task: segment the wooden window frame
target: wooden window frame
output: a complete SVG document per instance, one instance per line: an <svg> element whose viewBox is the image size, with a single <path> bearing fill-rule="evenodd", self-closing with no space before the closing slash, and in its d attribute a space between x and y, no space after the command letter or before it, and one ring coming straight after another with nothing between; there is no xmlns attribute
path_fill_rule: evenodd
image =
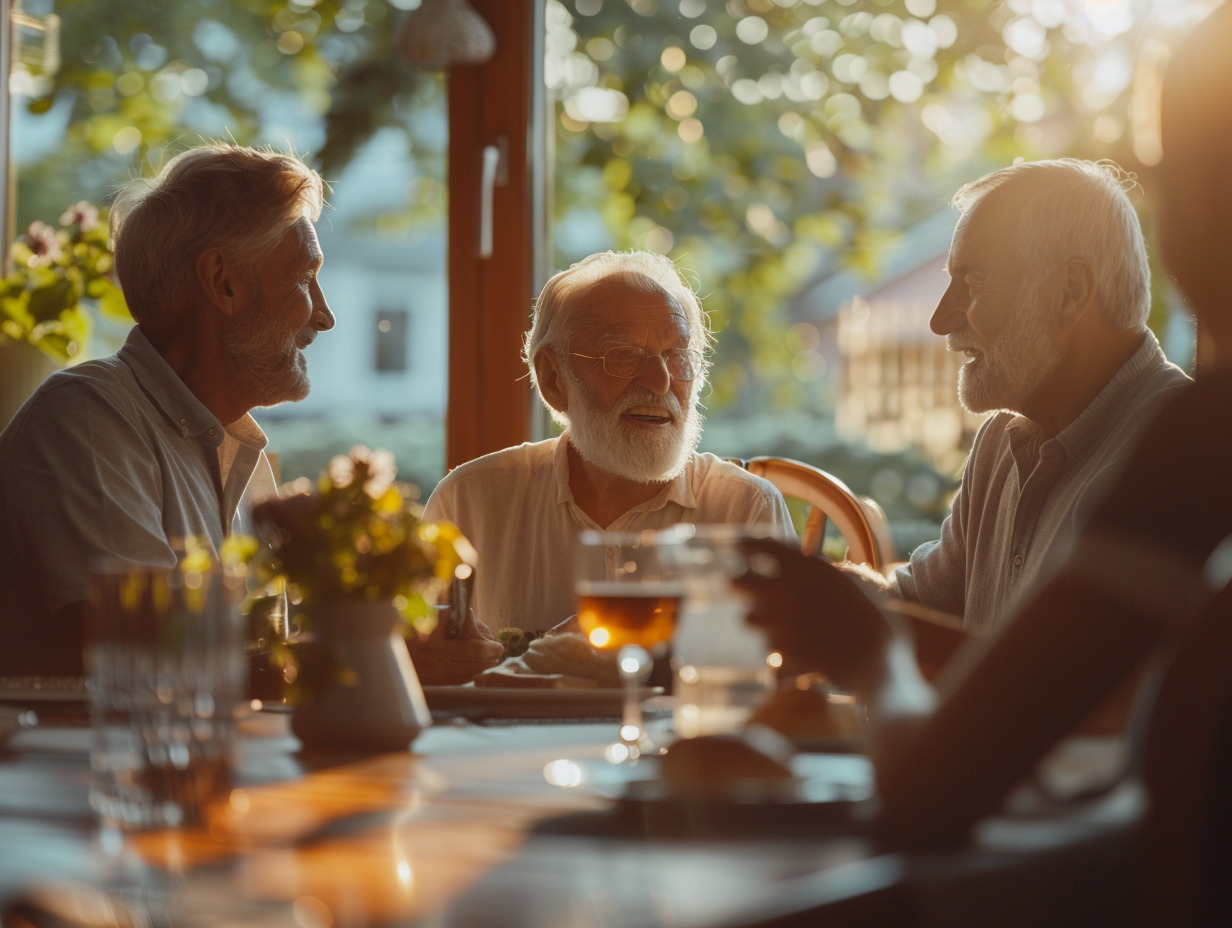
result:
<svg viewBox="0 0 1232 928"><path fill-rule="evenodd" d="M453 67L449 74L449 202L448 217L449 363L446 426L446 467L451 468L486 453L528 440L534 431L533 396L520 353L543 257L546 160L544 143L542 79L544 0L469 0L495 31L497 49L492 59L482 65ZM486 257L479 254L485 148L492 146L502 155L491 195L491 252Z"/></svg>

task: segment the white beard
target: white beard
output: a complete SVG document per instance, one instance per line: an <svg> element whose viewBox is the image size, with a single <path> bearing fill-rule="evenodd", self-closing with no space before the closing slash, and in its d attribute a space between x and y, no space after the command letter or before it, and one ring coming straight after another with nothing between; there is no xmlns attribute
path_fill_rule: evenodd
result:
<svg viewBox="0 0 1232 928"><path fill-rule="evenodd" d="M992 345L986 345L967 327L946 337L949 350L978 349L982 356L965 364L959 371L958 384L959 399L965 409L973 413L982 413L997 409L1019 412L1040 384L1054 373L1060 361L1050 343L1050 326L1037 304L1038 286L1026 286L1014 301L1011 319Z"/></svg>
<svg viewBox="0 0 1232 928"><path fill-rule="evenodd" d="M695 402L691 402L687 413L682 416L679 402L673 393L660 397L645 389L634 389L621 396L615 407L606 410L592 403L584 387L577 380L571 380L574 388L569 391L569 439L582 458L590 464L613 475L640 483L666 482L680 475L700 442L702 431L702 416ZM670 426L654 429L630 428L621 417L624 411L635 406L659 406L670 412L674 419Z"/></svg>

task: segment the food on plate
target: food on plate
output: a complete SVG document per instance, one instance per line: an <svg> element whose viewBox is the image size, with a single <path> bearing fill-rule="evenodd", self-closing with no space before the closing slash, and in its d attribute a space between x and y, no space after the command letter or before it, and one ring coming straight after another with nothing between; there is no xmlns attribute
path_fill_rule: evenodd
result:
<svg viewBox="0 0 1232 928"><path fill-rule="evenodd" d="M753 787L766 791L793 779L790 763L793 747L790 741L773 730L758 726L751 726L737 734L718 734L679 739L670 746L659 761L659 776L674 792L683 796L730 796Z"/></svg>
<svg viewBox="0 0 1232 928"><path fill-rule="evenodd" d="M534 639L520 656L508 658L498 666L480 673L474 681L477 686L508 686L546 688L568 687L589 688L619 687L620 681L614 655L596 651L579 633L559 633Z"/></svg>
<svg viewBox="0 0 1232 928"><path fill-rule="evenodd" d="M819 678L802 677L793 685L786 686L771 695L750 717L749 723L768 727L794 740L855 737L861 733L860 705L850 698L834 695Z"/></svg>
<svg viewBox="0 0 1232 928"><path fill-rule="evenodd" d="M520 628L512 627L503 627L497 631L497 638L504 647L505 658L519 656L526 652L533 638Z"/></svg>

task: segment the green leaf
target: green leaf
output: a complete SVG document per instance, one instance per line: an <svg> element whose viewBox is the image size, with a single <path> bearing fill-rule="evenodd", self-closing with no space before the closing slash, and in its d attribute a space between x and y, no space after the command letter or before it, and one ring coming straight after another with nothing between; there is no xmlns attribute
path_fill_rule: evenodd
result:
<svg viewBox="0 0 1232 928"><path fill-rule="evenodd" d="M64 278L59 278L49 285L40 287L30 292L29 311L36 323L56 320L67 310L75 306L79 297L72 282Z"/></svg>
<svg viewBox="0 0 1232 928"><path fill-rule="evenodd" d="M110 280L106 278L95 278L87 287L87 294L96 301L101 313L108 318L120 321L131 321L132 317L121 289Z"/></svg>

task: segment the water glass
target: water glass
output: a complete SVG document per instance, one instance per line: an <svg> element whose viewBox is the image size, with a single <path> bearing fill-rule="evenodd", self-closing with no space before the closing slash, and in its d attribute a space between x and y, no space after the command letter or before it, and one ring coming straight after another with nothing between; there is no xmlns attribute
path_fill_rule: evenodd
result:
<svg viewBox="0 0 1232 928"><path fill-rule="evenodd" d="M212 804L230 791L236 716L246 676L244 625L237 607L243 581L216 565L203 569L160 569L115 562L99 565L92 573L86 617L86 674L91 703L92 734L90 803L103 824L127 831L203 823Z"/></svg>
<svg viewBox="0 0 1232 928"><path fill-rule="evenodd" d="M763 632L745 622L749 603L732 587L731 579L745 572L745 562L741 549L741 540L759 533L745 526L701 526L683 524L672 530L679 542L673 549L680 560L680 572L685 594L673 644L674 692L674 728L681 737L737 732L775 686L775 674L769 662L771 649Z"/></svg>

